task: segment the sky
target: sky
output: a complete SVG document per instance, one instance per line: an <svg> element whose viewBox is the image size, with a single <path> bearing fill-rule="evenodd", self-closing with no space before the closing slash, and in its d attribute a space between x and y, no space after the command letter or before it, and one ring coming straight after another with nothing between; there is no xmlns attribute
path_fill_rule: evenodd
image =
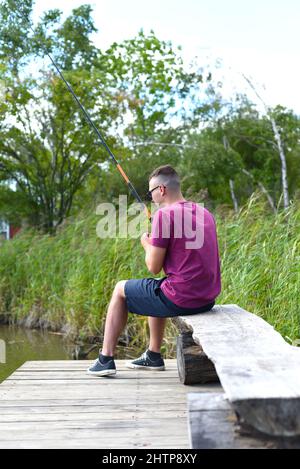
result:
<svg viewBox="0 0 300 469"><path fill-rule="evenodd" d="M266 103L271 106L280 104L289 108L300 114L300 65L299 61L300 43L299 27L300 17L300 0L294 0L150 0L98 0L94 1L82 0L36 0L33 19L37 20L46 9L58 8L67 16L72 9L89 2L94 10L93 16L98 32L93 35L94 44L104 50L113 42L120 42L134 37L142 27L145 33L153 29L157 37L162 40L170 40L174 46L182 46L182 55L187 65L197 56L200 64L214 63L221 58L222 66L218 73L222 75L225 93L230 97L235 91L246 92L253 101L257 103L257 98L241 74L249 77Z"/></svg>

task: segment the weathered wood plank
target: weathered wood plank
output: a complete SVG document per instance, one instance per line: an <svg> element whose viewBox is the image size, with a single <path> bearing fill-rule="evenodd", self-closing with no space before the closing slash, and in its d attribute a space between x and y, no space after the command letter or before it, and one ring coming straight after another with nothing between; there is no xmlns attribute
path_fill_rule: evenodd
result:
<svg viewBox="0 0 300 469"><path fill-rule="evenodd" d="M24 439L28 437L26 432L30 426L30 433L29 438L33 434L46 436L51 432L80 429L82 435L91 430L104 430L106 432L117 434L123 434L124 430L129 431L136 431L137 428L141 433L146 434L151 430L158 436L166 435L164 433L172 428L172 435L180 435L187 430L187 422L186 415L180 418L176 417L170 417L162 419L158 418L142 418L138 412L129 418L120 419L120 418L95 421L91 419L77 419L61 420L44 422L39 420L25 421L16 421L0 423L0 440L10 439L9 436L22 434Z"/></svg>
<svg viewBox="0 0 300 469"><path fill-rule="evenodd" d="M126 410L123 408L114 409L110 408L103 410L98 409L88 410L84 408L79 412L64 410L64 412L48 412L44 410L41 414L41 409L37 412L35 408L30 408L30 410L12 413L4 412L0 415L0 424L4 424L12 422L48 422L71 421L76 421L78 422L83 420L86 422L92 421L117 420L128 420L135 419L138 412L138 419L158 419L182 418L186 422L186 404L180 409L174 407L167 409L158 409L153 406L150 410L148 407L143 411L144 406L139 407L141 408L134 407L130 410Z"/></svg>
<svg viewBox="0 0 300 469"><path fill-rule="evenodd" d="M169 362L170 372L146 372L141 370L127 369L121 360L117 376L110 378L98 378L86 375L86 369L92 361L73 365L74 362L53 363L47 362L25 364L0 385L0 448L158 448L188 448L188 437L186 395L189 390L200 390L215 391L215 386L181 386L177 374L176 359Z"/></svg>
<svg viewBox="0 0 300 469"><path fill-rule="evenodd" d="M85 375L82 379L78 378L71 379L53 378L48 379L47 377L38 379L39 378L31 379L12 379L7 380L7 385L12 386L21 383L23 387L34 386L38 386L42 384L46 385L47 384L55 386L61 386L59 385L68 386L81 385L86 386L90 385L95 386L95 381L99 382L99 378L91 376L90 378L86 378ZM111 386L111 381L118 381L118 385L122 388L130 388L136 386L135 380L131 378L129 379L124 379L112 378L108 379L101 379L101 386ZM178 377L176 378L171 377L169 380L156 378L158 384L166 384L170 387L174 386L178 387ZM153 379L145 379L144 377L145 385L150 385L153 383Z"/></svg>
<svg viewBox="0 0 300 469"><path fill-rule="evenodd" d="M158 418L167 419L171 417L186 418L186 404L171 407L167 409L163 408L158 408L153 405L144 410L144 406L136 407L137 406L126 407L110 408L105 407L93 409L92 407L87 409L84 407L77 409L77 411L72 408L62 409L57 411L57 409L39 408L39 409L31 407L24 410L24 408L17 410L10 411L6 408L2 411L0 423L19 421L27 422L30 421L51 421L70 420L75 419L80 420L84 419L89 420L98 420L133 418L138 412L139 418Z"/></svg>
<svg viewBox="0 0 300 469"><path fill-rule="evenodd" d="M89 366L94 363L94 360L60 360L58 361L54 360L44 361L28 361L18 368L18 371L25 369L45 369L49 370L54 368L59 370L60 369L64 370L71 369L80 369L85 370ZM170 369L176 370L177 368L176 360L172 359L164 359L166 370L164 371L172 370ZM128 370L125 364L128 360L115 360L116 366L119 369Z"/></svg>
<svg viewBox="0 0 300 469"><path fill-rule="evenodd" d="M300 434L300 350L295 347L290 346L274 328L259 317L244 310L236 305L215 306L210 312L197 315L181 317L177 319L181 324L182 329L192 331L194 341L201 346L208 357L214 364L219 378L228 398L243 422L262 432L273 435L291 436Z"/></svg>
<svg viewBox="0 0 300 469"><path fill-rule="evenodd" d="M12 380L31 379L79 379L91 379L91 375L86 374L84 370L65 371L52 371L39 370L30 372L29 371L15 372L6 379L6 381ZM173 371L165 374L164 372L157 373L151 373L145 372L145 379L153 379L153 376L155 376L159 379L164 380L178 380L178 371ZM130 372L121 371L120 373L118 369L117 375L119 380L135 380L135 379Z"/></svg>
<svg viewBox="0 0 300 469"><path fill-rule="evenodd" d="M102 395L101 399L86 397L79 399L69 398L71 399L46 399L40 398L32 400L28 398L26 399L0 399L0 405L1 409L5 408L7 409L14 408L18 409L24 407L24 408L32 406L36 408L63 408L67 406L74 408L78 407L103 407L110 403L113 408L120 406L137 406L136 394L135 393L130 397L124 397L120 396L116 402L112 402L111 397ZM164 406L170 404L170 397L168 396L159 397L151 400L151 396L147 396L147 403L150 405ZM183 403L182 396L172 398L172 405L178 405ZM209 392L209 388L204 388L203 392Z"/></svg>
<svg viewBox="0 0 300 469"><path fill-rule="evenodd" d="M172 444L164 442L165 440L160 437L151 436L151 439L137 436L134 440L132 439L119 437L116 442L114 438L106 439L102 436L97 438L85 438L59 439L35 440L25 440L27 441L13 439L5 441L4 443L0 441L0 449L79 449L126 449L130 448L145 449L188 449L189 445L188 441L183 441L181 437L172 438ZM164 444L161 443L163 440Z"/></svg>

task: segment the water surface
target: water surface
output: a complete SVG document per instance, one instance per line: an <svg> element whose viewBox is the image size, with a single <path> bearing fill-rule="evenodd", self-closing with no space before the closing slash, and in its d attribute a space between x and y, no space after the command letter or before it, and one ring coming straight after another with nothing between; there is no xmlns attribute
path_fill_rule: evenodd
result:
<svg viewBox="0 0 300 469"><path fill-rule="evenodd" d="M47 331L30 329L14 326L0 325L0 340L4 341L6 352L6 363L1 363L1 354L0 357L0 383L4 380L26 361L45 360L73 360L76 344L66 339L63 335ZM127 359L134 358L140 355L144 351L137 348L121 346L118 345L115 356L118 359ZM86 358L90 360L95 359L98 355L99 349L98 345ZM83 345L83 350L87 350L92 346L89 344Z"/></svg>

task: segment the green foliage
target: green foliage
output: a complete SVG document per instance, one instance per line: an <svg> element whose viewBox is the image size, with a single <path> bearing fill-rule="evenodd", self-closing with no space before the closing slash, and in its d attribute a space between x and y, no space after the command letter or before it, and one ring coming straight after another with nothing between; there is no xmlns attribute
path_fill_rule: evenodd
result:
<svg viewBox="0 0 300 469"><path fill-rule="evenodd" d="M96 126L100 129L110 147L118 150L117 156L138 186L138 190L147 190L142 173L132 174L133 163L138 160L143 162L145 171L152 171L154 163L160 164L162 157L175 164L175 152L168 149L160 151L159 146L153 152L152 142L168 145L179 142L183 131L170 128L169 120L184 111L183 102L188 99L190 91L194 93L203 82L201 72L185 73L180 56L174 51L170 42L160 41L153 32L146 36L141 30L136 38L113 45L104 53L91 44L90 35L96 31L91 15L92 11L88 4L73 10L71 15L63 21L60 10L47 11L38 24L33 28L30 18L32 3L6 0L0 8L0 31L3 44L9 42L15 66L4 64L9 50L4 48L1 66L5 69L6 103L2 109L3 125L0 129L0 176L2 181L15 182L16 192L13 197L20 202L14 206L20 219L28 212L27 223L40 227L46 232L53 233L56 229L71 212L75 198L74 213L90 193L87 181L101 180L99 196L114 197L124 185L92 129L87 124L86 120L78 106L51 64L49 71L43 70L41 77L33 77L25 65L50 51ZM7 217L11 210L4 206L8 198L2 197L0 216ZM120 126L124 127L123 138L115 135ZM18 25L17 29L7 30L7 24ZM125 140L130 140L131 148L126 148ZM27 44L22 50L21 43Z"/></svg>
<svg viewBox="0 0 300 469"><path fill-rule="evenodd" d="M217 301L222 304L235 303L248 310L260 316L274 326L286 339L295 340L300 338L300 323L299 300L300 273L299 269L300 253L300 234L299 230L300 216L300 199L294 201L287 211L281 211L274 215L267 206L264 196L256 191L251 197L247 205L240 210L239 214L227 217L225 223L218 223L218 229L219 241L222 258L222 293Z"/></svg>
<svg viewBox="0 0 300 469"><path fill-rule="evenodd" d="M0 312L9 312L11 319L18 320L28 318L35 324L46 324L54 329L61 328L71 336L83 339L92 336L102 336L106 310L116 281L132 278L140 278L150 276L145 266L143 249L137 239L99 239L96 235L97 216L84 212L73 220L69 219L55 236L42 236L31 230L25 230L10 241L4 242L0 250ZM300 219L300 201L295 201L287 212L271 213L263 195L256 192L237 215L220 207L215 214L216 219L221 259L222 283L222 292L217 300L217 304L234 303L262 317L275 327L283 336L293 340L300 339L300 321L298 303L300 283L299 267L300 253L299 223ZM132 345L147 346L147 319L130 314L127 332ZM166 352L174 356L174 344L175 332L169 323L165 345Z"/></svg>
<svg viewBox="0 0 300 469"><path fill-rule="evenodd" d="M38 226L47 232L53 232L70 212L75 192L80 190L85 179L92 171L99 173L100 165L104 158L104 152L70 93L66 92L65 84L53 73L45 73L41 81L26 75L26 68L20 76L19 68L6 66L5 84L8 91L6 95L6 107L3 107L3 124L0 130L0 177L2 181L15 182L17 188L12 198L19 200L19 204L14 204L16 211L15 216L20 218L27 214L27 221L34 226ZM25 61L32 55L39 53L44 56L46 48L54 48L54 54L64 68L74 69L64 71L65 77L71 84L96 125L105 129L109 127L115 114L115 110L105 106L103 101L99 112L99 89L95 86L97 79L84 66L92 61L95 51L89 40L89 35L95 30L91 18L91 9L88 5L80 7L60 26L60 13L56 11L48 12L34 31L30 29L30 5L28 4L28 11L18 24L20 29L28 36L24 41L27 45L23 50L23 57ZM4 2L0 9L0 28L2 40L7 41L5 21L12 22L16 21L16 13L11 10L11 2ZM12 222L12 216L7 217L12 207L4 207L7 197L3 196L1 203L2 209L0 214ZM11 44L13 57L18 54L19 41ZM46 28L52 25L50 37L46 37ZM61 62L67 57L70 63Z"/></svg>
<svg viewBox="0 0 300 469"><path fill-rule="evenodd" d="M138 191L143 196L147 189L149 173L160 164L172 164L181 174L184 191L188 197L193 194L213 207L224 205L244 205L257 187L263 190L271 206L276 207L281 199L282 187L281 163L270 119L259 114L254 105L240 95L236 105L225 104L209 69L204 69L195 61L188 71L184 66L179 47L174 47L170 41L161 41L152 30L148 35L142 29L134 38L113 44L105 51L95 48L90 37L96 31L90 5L83 5L73 10L69 17L63 19L61 10L48 10L34 27L31 22L32 1L6 0L0 4L0 119L0 216L12 221L25 219L31 226L39 227L48 233L54 233L57 228L70 214L74 215L90 201L112 200L128 190L120 175L49 60L49 69L44 64L40 74L32 75L30 64L42 65L40 58L50 52L76 93ZM290 197L294 198L300 185L299 144L299 116L278 105L270 113L278 127L287 163L287 173ZM6 188L15 183L15 189Z"/></svg>
<svg viewBox="0 0 300 469"><path fill-rule="evenodd" d="M218 303L235 303L265 318L285 337L292 341L300 337L298 294L300 286L299 266L300 127L299 116L279 105L269 112L278 127L287 163L288 182L292 203L286 211L280 211L282 195L281 164L270 119L259 114L254 105L241 96L237 105L225 105L217 87L213 86L212 73L198 64L186 71L179 51L168 41L161 41L152 30L148 35L141 30L135 37L102 51L93 45L90 37L96 30L89 4L78 7L63 21L61 10L49 10L32 30L32 0L4 0L0 6L0 217L19 225L25 220L30 227L43 228L46 235L35 229L27 229L0 247L0 311L16 320L27 318L34 324L62 328L71 336L84 338L102 334L106 309L115 283L122 279L148 276L139 240L101 240L96 237L97 216L85 214L100 201L112 201L120 194L127 193L127 187L51 64L33 77L30 65L42 66L41 58L50 52L134 184L139 194L144 195L148 188L148 175L160 164L171 164L180 172L184 196L203 202L216 213L222 264L222 292ZM127 332L132 344L147 345L147 319L130 315ZM169 323L164 348L170 356L174 353L174 331ZM242 208L234 215L231 209L234 199Z"/></svg>
<svg viewBox="0 0 300 469"><path fill-rule="evenodd" d="M204 131L200 134L191 135L186 145L183 156L180 163L180 173L184 175L183 180L183 192L190 194L198 193L203 188L207 188L207 197L217 205L221 203L230 203L229 179L236 177L240 173L243 166L241 158L239 153L231 149L225 150L223 143L219 142L209 131Z"/></svg>
<svg viewBox="0 0 300 469"><path fill-rule="evenodd" d="M7 0L0 3L0 61L4 61L8 64L10 69L15 73L26 63L27 54L30 52L31 44L28 40L30 28L30 22L29 18L32 10L33 0Z"/></svg>

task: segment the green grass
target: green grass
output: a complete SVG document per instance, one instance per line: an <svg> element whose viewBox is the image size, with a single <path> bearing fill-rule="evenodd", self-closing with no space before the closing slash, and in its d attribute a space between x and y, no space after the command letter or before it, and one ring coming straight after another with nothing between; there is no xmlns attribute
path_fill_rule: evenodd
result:
<svg viewBox="0 0 300 469"><path fill-rule="evenodd" d="M269 211L262 194L256 193L251 198L247 206L242 209L238 215L228 217L225 222L218 221L219 242L221 255L222 285L222 292L218 299L218 303L235 303L247 310L260 316L274 326L288 342L296 341L300 336L300 226L300 206L299 201L295 201L287 211L282 211L275 215Z"/></svg>
<svg viewBox="0 0 300 469"><path fill-rule="evenodd" d="M123 279L150 276L145 266L143 250L138 239L99 239L96 234L96 227L99 217L92 213L87 216L78 217L75 221L68 220L55 237L38 234L31 230L24 231L13 239L0 247L0 313L9 315L11 321L26 321L31 327L49 327L55 330L63 330L71 337L83 339L102 336L107 305L116 282ZM216 303L234 303L262 317L271 324L290 342L300 339L300 308L299 304L300 278L300 201L295 201L287 211L274 215L269 210L262 195L256 192L237 216L229 211L222 213L220 209L216 214L222 273L222 292ZM129 340L131 345L147 346L147 319L139 316L129 315L128 327L123 339ZM169 321L163 352L173 357L176 331Z"/></svg>

